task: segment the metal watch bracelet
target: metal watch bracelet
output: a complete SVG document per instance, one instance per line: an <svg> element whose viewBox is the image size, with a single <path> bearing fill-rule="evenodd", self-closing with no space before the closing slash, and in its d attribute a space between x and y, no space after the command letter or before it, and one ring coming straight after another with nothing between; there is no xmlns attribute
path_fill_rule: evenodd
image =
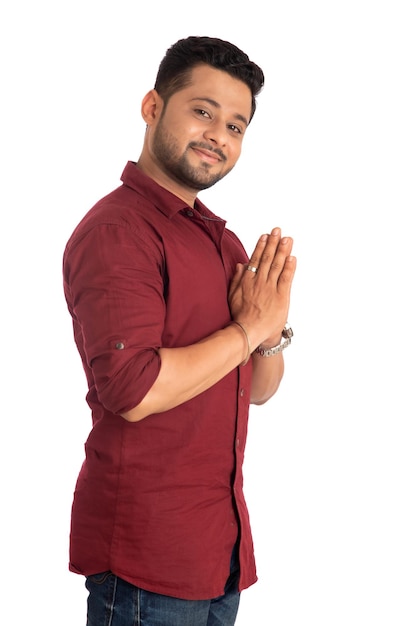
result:
<svg viewBox="0 0 418 626"><path fill-rule="evenodd" d="M258 354L263 357L268 357L276 355L290 345L293 335L293 331L290 326L286 325L282 332L282 337L281 341L278 345L268 348L261 345L256 348L255 351Z"/></svg>

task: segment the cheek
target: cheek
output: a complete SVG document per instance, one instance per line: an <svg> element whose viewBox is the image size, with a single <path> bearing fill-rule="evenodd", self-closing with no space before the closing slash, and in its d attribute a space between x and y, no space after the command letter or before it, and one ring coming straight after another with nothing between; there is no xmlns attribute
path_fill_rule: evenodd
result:
<svg viewBox="0 0 418 626"><path fill-rule="evenodd" d="M202 141L202 130L199 125L192 122L184 123L178 122L177 120L173 121L174 122L167 126L169 132L171 136L175 137L177 142L179 146L186 147L190 142L195 141Z"/></svg>
<svg viewBox="0 0 418 626"><path fill-rule="evenodd" d="M205 125L201 124L198 122L192 119L183 127L183 131L184 135L191 140L201 141L204 136L206 128Z"/></svg>
<svg viewBox="0 0 418 626"><path fill-rule="evenodd" d="M230 157L230 161L234 163L236 163L239 158L241 154L242 146L242 142L236 142L230 149L229 155Z"/></svg>

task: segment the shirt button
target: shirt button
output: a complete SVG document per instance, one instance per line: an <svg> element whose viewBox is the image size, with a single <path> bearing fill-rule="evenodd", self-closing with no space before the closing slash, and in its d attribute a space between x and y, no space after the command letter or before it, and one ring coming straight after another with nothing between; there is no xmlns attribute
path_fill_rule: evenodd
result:
<svg viewBox="0 0 418 626"><path fill-rule="evenodd" d="M240 440L238 437L236 440L236 447L239 447L240 441Z"/></svg>
<svg viewBox="0 0 418 626"><path fill-rule="evenodd" d="M115 344L115 348L118 350L122 350L126 347L125 346L123 342L118 342Z"/></svg>
<svg viewBox="0 0 418 626"><path fill-rule="evenodd" d="M245 393L245 392L244 388L241 388L240 392L240 396L243 397Z"/></svg>
<svg viewBox="0 0 418 626"><path fill-rule="evenodd" d="M193 210L189 209L186 212L189 217L193 217L194 213Z"/></svg>

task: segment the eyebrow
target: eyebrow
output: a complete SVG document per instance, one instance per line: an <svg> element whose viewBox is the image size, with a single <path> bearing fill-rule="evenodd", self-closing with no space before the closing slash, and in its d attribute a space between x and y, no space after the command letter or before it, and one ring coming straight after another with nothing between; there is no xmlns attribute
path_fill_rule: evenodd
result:
<svg viewBox="0 0 418 626"><path fill-rule="evenodd" d="M210 98L206 97L195 97L197 98L192 98L192 101L203 101L208 103L214 107L219 109L221 106L218 102ZM247 119L242 115L238 113L234 113L234 118L242 122L243 122L247 127L249 123Z"/></svg>

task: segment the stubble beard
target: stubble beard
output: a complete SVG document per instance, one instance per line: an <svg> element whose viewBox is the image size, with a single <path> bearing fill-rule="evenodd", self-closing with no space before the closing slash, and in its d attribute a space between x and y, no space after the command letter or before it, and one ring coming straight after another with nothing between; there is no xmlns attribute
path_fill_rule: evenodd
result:
<svg viewBox="0 0 418 626"><path fill-rule="evenodd" d="M154 156L158 161L160 166L166 174L181 184L191 189L199 191L210 188L230 172L232 168L227 169L220 173L215 174L211 173L209 163L203 163L198 167L192 166L188 159L187 152L193 147L201 147L207 149L211 147L203 143L191 142L187 147L183 154L180 154L180 149L176 138L165 129L162 116L155 130L153 145ZM215 153L219 155L224 159L220 152L214 150Z"/></svg>

